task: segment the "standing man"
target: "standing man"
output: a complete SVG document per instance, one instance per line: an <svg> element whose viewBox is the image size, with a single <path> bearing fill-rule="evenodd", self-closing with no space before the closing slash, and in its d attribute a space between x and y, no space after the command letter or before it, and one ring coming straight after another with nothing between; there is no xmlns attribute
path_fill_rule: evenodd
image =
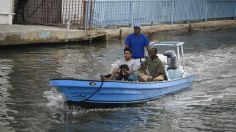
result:
<svg viewBox="0 0 236 132"><path fill-rule="evenodd" d="M132 58L135 59L143 58L144 56L144 52L145 46L148 51L149 49L148 44L149 46L149 41L145 35L141 33L141 26L139 24L135 24L134 27L134 33L128 35L125 41L125 46L126 48L130 48L132 51Z"/></svg>

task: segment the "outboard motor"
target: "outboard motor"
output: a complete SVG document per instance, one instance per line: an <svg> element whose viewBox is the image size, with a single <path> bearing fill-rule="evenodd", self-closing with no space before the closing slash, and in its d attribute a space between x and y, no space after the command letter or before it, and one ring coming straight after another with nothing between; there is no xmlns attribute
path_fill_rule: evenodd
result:
<svg viewBox="0 0 236 132"><path fill-rule="evenodd" d="M167 56L167 63L169 66L168 70L169 69L177 69L177 58L175 52L176 51L170 50L167 51L166 52L165 50L164 55Z"/></svg>

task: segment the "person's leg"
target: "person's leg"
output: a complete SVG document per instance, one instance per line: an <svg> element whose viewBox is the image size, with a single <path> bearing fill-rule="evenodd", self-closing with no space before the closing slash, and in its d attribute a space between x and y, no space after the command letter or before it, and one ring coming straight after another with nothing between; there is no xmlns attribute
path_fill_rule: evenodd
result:
<svg viewBox="0 0 236 132"><path fill-rule="evenodd" d="M159 75L159 76L153 79L153 81L163 81L164 80L164 76L163 75Z"/></svg>
<svg viewBox="0 0 236 132"><path fill-rule="evenodd" d="M142 82L145 82L150 81L151 77L152 76L145 75L141 75L139 80Z"/></svg>
<svg viewBox="0 0 236 132"><path fill-rule="evenodd" d="M117 68L116 68L112 70L112 73L110 77L106 79L109 80L116 80L117 76L119 76L118 73L119 69Z"/></svg>
<svg viewBox="0 0 236 132"><path fill-rule="evenodd" d="M130 81L139 81L139 77L138 74L134 73L132 74L130 74L127 80Z"/></svg>
<svg viewBox="0 0 236 132"><path fill-rule="evenodd" d="M108 74L106 75L100 75L101 80L108 80L108 78L110 78L112 74Z"/></svg>

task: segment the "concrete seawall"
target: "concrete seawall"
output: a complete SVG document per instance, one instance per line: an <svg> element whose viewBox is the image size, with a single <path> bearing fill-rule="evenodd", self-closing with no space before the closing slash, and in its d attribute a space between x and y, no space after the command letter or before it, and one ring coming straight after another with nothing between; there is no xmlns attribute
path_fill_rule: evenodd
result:
<svg viewBox="0 0 236 132"><path fill-rule="evenodd" d="M214 30L216 29L225 28L236 27L236 20L224 20L222 21L211 21L194 23L184 24L163 25L145 26L142 27L142 32L148 35L150 35L157 32L172 31L187 31L202 30L206 30L210 29ZM133 29L131 28L121 28L119 29L115 29L109 30L111 29L106 30L106 35L107 39L122 38L126 37L128 34L133 32Z"/></svg>
<svg viewBox="0 0 236 132"><path fill-rule="evenodd" d="M95 37L105 36L105 34L104 30L93 30L87 31L83 30L79 30L69 29L71 30L55 27L46 26L34 25L0 25L0 46L13 45L29 44L38 43L55 43L66 42L75 41L88 40Z"/></svg>
<svg viewBox="0 0 236 132"><path fill-rule="evenodd" d="M125 27L118 28L114 29L107 29L85 30L80 30L70 29L70 30L62 28L46 26L32 25L0 25L0 46L13 45L27 44L40 43L50 43L71 42L75 42L83 40L87 40L99 37L103 37L107 39L107 40L123 38L128 35L128 34L133 32L133 28ZM163 24L151 26L143 26L142 28L142 32L148 35L152 34L156 32L169 31L184 31L195 30L214 29L234 27L236 27L236 21L234 20L225 20L221 21L211 21L194 23L186 24L177 24L169 25Z"/></svg>

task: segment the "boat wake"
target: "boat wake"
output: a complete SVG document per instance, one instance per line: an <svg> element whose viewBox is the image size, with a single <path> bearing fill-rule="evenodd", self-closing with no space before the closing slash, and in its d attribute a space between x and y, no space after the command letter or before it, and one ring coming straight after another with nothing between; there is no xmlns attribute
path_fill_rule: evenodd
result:
<svg viewBox="0 0 236 132"><path fill-rule="evenodd" d="M186 61L186 68L188 72L193 74L196 78L191 89L182 91L177 94L173 94L162 97L157 100L148 102L150 103L145 106L150 107L150 106L157 107L162 107L169 110L174 111L180 109L184 109L190 107L194 105L210 105L214 100L221 99L225 97L232 97L232 95L236 95L236 83L235 85L236 79L235 69L236 67L236 46L231 47L220 47L217 49L211 50L207 50L200 52L195 52L186 54L185 63Z"/></svg>
<svg viewBox="0 0 236 132"><path fill-rule="evenodd" d="M220 48L213 50L209 50L202 52L198 52L186 54L186 62L187 70L197 76L196 81L197 82L202 82L219 78L220 77L227 78L236 77L236 76L233 72L235 67L236 67L235 60L236 62L235 54L236 56L236 47L234 46L232 47Z"/></svg>
<svg viewBox="0 0 236 132"><path fill-rule="evenodd" d="M187 71L197 76L195 82L190 90L186 90L182 91L177 94L171 94L171 96L165 96L155 101L151 101L147 103L144 107L158 107L168 109L172 111L192 107L192 105L208 105L215 99L219 98L223 98L225 94L232 95L232 91L236 96L236 91L231 89L231 87L235 87L232 82L235 81L235 76L233 71L236 67L236 58L234 57L236 53L236 47L221 47L217 49L198 52L187 53L185 58L186 66ZM65 105L62 95L57 92L53 88L53 90L44 92L44 96L49 100L47 106L63 110L70 113L75 114L87 113L93 111L110 111L123 110L127 108L97 109L84 109L78 106L74 105ZM220 87L225 83L226 83L223 89Z"/></svg>
<svg viewBox="0 0 236 132"><path fill-rule="evenodd" d="M57 90L52 88L51 91L45 91L44 93L44 97L48 99L46 100L50 101L47 103L48 108L49 107L60 109L64 109L65 107L64 100L62 95L56 91Z"/></svg>
<svg viewBox="0 0 236 132"><path fill-rule="evenodd" d="M44 97L48 99L47 107L54 109L63 111L67 113L70 113L74 115L81 114L89 113L90 112L113 111L121 111L126 109L128 107L124 107L108 108L101 108L87 109L79 106L75 104L69 104L65 103L65 101L63 97L63 95L56 91L57 90L53 88L49 91L45 91L44 93Z"/></svg>

